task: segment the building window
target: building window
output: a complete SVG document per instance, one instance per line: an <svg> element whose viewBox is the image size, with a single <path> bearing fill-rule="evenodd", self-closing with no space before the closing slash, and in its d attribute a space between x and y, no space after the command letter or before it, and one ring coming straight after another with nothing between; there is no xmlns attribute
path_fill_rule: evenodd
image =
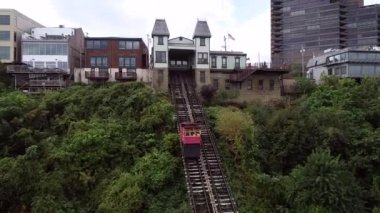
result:
<svg viewBox="0 0 380 213"><path fill-rule="evenodd" d="M10 25L10 16L8 15L0 15L0 25Z"/></svg>
<svg viewBox="0 0 380 213"><path fill-rule="evenodd" d="M10 41L10 31L0 31L0 40L3 41Z"/></svg>
<svg viewBox="0 0 380 213"><path fill-rule="evenodd" d="M198 64L208 64L208 53L203 52L199 52L198 55Z"/></svg>
<svg viewBox="0 0 380 213"><path fill-rule="evenodd" d="M136 68L136 58L134 57L119 57L119 67L135 68Z"/></svg>
<svg viewBox="0 0 380 213"><path fill-rule="evenodd" d="M227 58L226 57L222 57L222 68L227 68Z"/></svg>
<svg viewBox="0 0 380 213"><path fill-rule="evenodd" d="M206 82L205 77L205 71L200 71L200 81L201 83L205 83Z"/></svg>
<svg viewBox="0 0 380 213"><path fill-rule="evenodd" d="M22 49L22 54L25 55L68 55L68 49L67 44L49 43L37 43L33 42L29 43L23 42Z"/></svg>
<svg viewBox="0 0 380 213"><path fill-rule="evenodd" d="M164 37L163 36L159 36L158 39L158 45L164 45Z"/></svg>
<svg viewBox="0 0 380 213"><path fill-rule="evenodd" d="M200 46L205 46L205 42L206 44L205 40L207 39L203 38L200 38Z"/></svg>
<svg viewBox="0 0 380 213"><path fill-rule="evenodd" d="M311 69L311 70L308 77L310 78L308 79L314 80L313 69Z"/></svg>
<svg viewBox="0 0 380 213"><path fill-rule="evenodd" d="M328 71L328 75L332 75L333 73L332 72L332 68L329 68Z"/></svg>
<svg viewBox="0 0 380 213"><path fill-rule="evenodd" d="M305 10L298 10L300 11L296 11L290 12L290 16L294 16L305 15Z"/></svg>
<svg viewBox="0 0 380 213"><path fill-rule="evenodd" d="M9 60L10 60L10 47L6 46L0 46L0 59Z"/></svg>
<svg viewBox="0 0 380 213"><path fill-rule="evenodd" d="M104 40L87 40L86 45L87 49L106 49L108 46L108 41Z"/></svg>
<svg viewBox="0 0 380 213"><path fill-rule="evenodd" d="M138 41L133 41L133 49L138 50L136 49L140 49L140 42Z"/></svg>
<svg viewBox="0 0 380 213"><path fill-rule="evenodd" d="M119 41L119 49L126 49L126 41Z"/></svg>
<svg viewBox="0 0 380 213"><path fill-rule="evenodd" d="M253 81L252 80L248 80L247 83L247 90L252 90L253 88Z"/></svg>
<svg viewBox="0 0 380 213"><path fill-rule="evenodd" d="M219 87L219 80L217 79L213 79L213 87L216 89L220 88Z"/></svg>
<svg viewBox="0 0 380 213"><path fill-rule="evenodd" d="M45 62L41 61L35 61L34 66L36 68L43 69L45 66Z"/></svg>
<svg viewBox="0 0 380 213"><path fill-rule="evenodd" d="M52 61L48 62L46 62L46 68L48 68L53 69L51 68L56 68L57 66L56 62Z"/></svg>
<svg viewBox="0 0 380 213"><path fill-rule="evenodd" d="M211 59L212 60L211 63L211 67L213 68L217 68L217 60L216 56L212 56Z"/></svg>
<svg viewBox="0 0 380 213"><path fill-rule="evenodd" d="M108 58L104 56L100 56L96 57L92 57L90 58L91 66L92 67L108 67Z"/></svg>
<svg viewBox="0 0 380 213"><path fill-rule="evenodd" d="M17 34L18 33L14 32L14 42L17 42Z"/></svg>
<svg viewBox="0 0 380 213"><path fill-rule="evenodd" d="M230 84L229 80L225 80L225 89L228 90L230 89Z"/></svg>
<svg viewBox="0 0 380 213"><path fill-rule="evenodd" d="M119 41L119 49L120 49L136 50L140 48L140 42L138 41Z"/></svg>
<svg viewBox="0 0 380 213"><path fill-rule="evenodd" d="M235 57L235 69L240 69L240 57Z"/></svg>
<svg viewBox="0 0 380 213"><path fill-rule="evenodd" d="M156 51L156 63L166 63L166 51Z"/></svg>
<svg viewBox="0 0 380 213"><path fill-rule="evenodd" d="M269 87L272 92L274 89L275 81L274 80L270 80L269 83Z"/></svg>
<svg viewBox="0 0 380 213"><path fill-rule="evenodd" d="M264 81L263 80L259 80L258 84L258 88L259 90L263 90L264 88L264 82L263 84Z"/></svg>

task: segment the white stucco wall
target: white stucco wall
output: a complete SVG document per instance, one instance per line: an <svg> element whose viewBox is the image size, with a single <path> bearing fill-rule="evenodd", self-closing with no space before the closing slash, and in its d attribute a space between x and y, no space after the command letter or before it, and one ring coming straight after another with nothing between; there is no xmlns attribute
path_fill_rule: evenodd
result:
<svg viewBox="0 0 380 213"><path fill-rule="evenodd" d="M315 81L316 84L320 84L321 82L321 78L326 75L328 75L328 71L326 67L322 66L318 66L318 67L309 68L307 71L307 77L310 79L316 80Z"/></svg>
<svg viewBox="0 0 380 213"><path fill-rule="evenodd" d="M164 36L163 43L163 45L158 45L158 36L153 36L153 54L154 62L153 60L154 66L154 68L168 68L168 37L166 36ZM156 51L166 51L166 63L156 63Z"/></svg>
<svg viewBox="0 0 380 213"><path fill-rule="evenodd" d="M82 83L87 84L91 82L85 76L85 72L90 71L91 71L91 68L75 68L74 71L74 82L77 83ZM151 71L148 70L150 69L136 69L137 79L136 81L147 82L151 82ZM117 68L110 68L108 69L109 77L108 82L117 82L115 78L115 73L119 72L119 69ZM122 71L125 72L125 70Z"/></svg>
<svg viewBox="0 0 380 213"><path fill-rule="evenodd" d="M210 38L205 38L205 46L200 46L200 38L194 38L195 48L196 46L196 52L195 56L196 60L195 67L197 69L209 69L211 60L209 52L210 52ZM199 52L207 53L208 55L208 64L198 64L198 53L201 53Z"/></svg>
<svg viewBox="0 0 380 213"><path fill-rule="evenodd" d="M213 55L216 56L216 62L217 67L216 68L212 68L211 65L211 57L210 60L210 68L213 69L234 69L235 67L235 57L240 57L240 68L242 69L246 68L246 56L228 55ZM225 57L227 58L227 68L222 68L222 58Z"/></svg>

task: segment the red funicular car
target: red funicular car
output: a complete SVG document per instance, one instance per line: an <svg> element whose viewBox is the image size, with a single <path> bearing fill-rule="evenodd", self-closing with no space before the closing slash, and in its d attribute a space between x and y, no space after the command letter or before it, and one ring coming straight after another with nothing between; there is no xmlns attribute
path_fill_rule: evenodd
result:
<svg viewBox="0 0 380 213"><path fill-rule="evenodd" d="M201 138L201 131L197 124L196 124L189 122L184 122L180 124L180 139L183 145L183 150L185 158L199 158L200 154L200 148L202 139Z"/></svg>

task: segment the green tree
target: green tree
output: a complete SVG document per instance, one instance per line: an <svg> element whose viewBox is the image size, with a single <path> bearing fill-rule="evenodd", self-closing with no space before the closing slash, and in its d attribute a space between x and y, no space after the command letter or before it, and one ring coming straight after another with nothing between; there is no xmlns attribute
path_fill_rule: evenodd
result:
<svg viewBox="0 0 380 213"><path fill-rule="evenodd" d="M215 88L211 85L203 85L201 89L201 94L203 98L206 102L206 104L210 104L214 97L216 93L217 89Z"/></svg>
<svg viewBox="0 0 380 213"><path fill-rule="evenodd" d="M298 77L297 79L296 77L295 89L297 93L304 94L309 94L313 92L316 88L316 84L312 81L303 77Z"/></svg>
<svg viewBox="0 0 380 213"><path fill-rule="evenodd" d="M0 62L0 91L10 86L11 82L10 78L6 71L6 65L5 65Z"/></svg>
<svg viewBox="0 0 380 213"><path fill-rule="evenodd" d="M229 145L230 152L233 152L236 158L242 153L244 145L244 138L250 138L252 135L250 129L252 122L249 116L240 110L236 108L221 108L217 113L216 126L216 130L221 136L221 137L225 139Z"/></svg>
<svg viewBox="0 0 380 213"><path fill-rule="evenodd" d="M299 166L293 170L289 178L287 189L289 195L288 200L294 208L301 210L309 206L319 206L334 212L364 212L364 202L362 199L362 189L358 186L352 173L348 171L340 160L331 156L330 152L325 150L317 150L309 156L304 166Z"/></svg>
<svg viewBox="0 0 380 213"><path fill-rule="evenodd" d="M177 163L178 163L177 159L172 156L166 152L162 152L154 151L151 153L146 155L137 161L133 169L133 173L137 175L141 175L143 181L142 181L144 188L157 192L158 190L163 188L173 177L177 167Z"/></svg>
<svg viewBox="0 0 380 213"><path fill-rule="evenodd" d="M111 183L107 188L102 194L103 198L97 210L100 212L132 212L130 213L136 212L140 212L143 206L143 193L141 187L141 176L132 175L128 173L122 173L118 178L111 182Z"/></svg>

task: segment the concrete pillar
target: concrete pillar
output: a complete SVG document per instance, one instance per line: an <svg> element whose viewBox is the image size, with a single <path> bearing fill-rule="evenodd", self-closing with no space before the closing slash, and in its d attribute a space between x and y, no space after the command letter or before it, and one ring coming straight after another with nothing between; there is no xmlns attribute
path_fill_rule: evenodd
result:
<svg viewBox="0 0 380 213"><path fill-rule="evenodd" d="M153 88L159 90L163 91L164 92L168 92L169 90L168 83L169 85L169 72L167 68L164 68L160 69L156 69L152 70L153 74Z"/></svg>

